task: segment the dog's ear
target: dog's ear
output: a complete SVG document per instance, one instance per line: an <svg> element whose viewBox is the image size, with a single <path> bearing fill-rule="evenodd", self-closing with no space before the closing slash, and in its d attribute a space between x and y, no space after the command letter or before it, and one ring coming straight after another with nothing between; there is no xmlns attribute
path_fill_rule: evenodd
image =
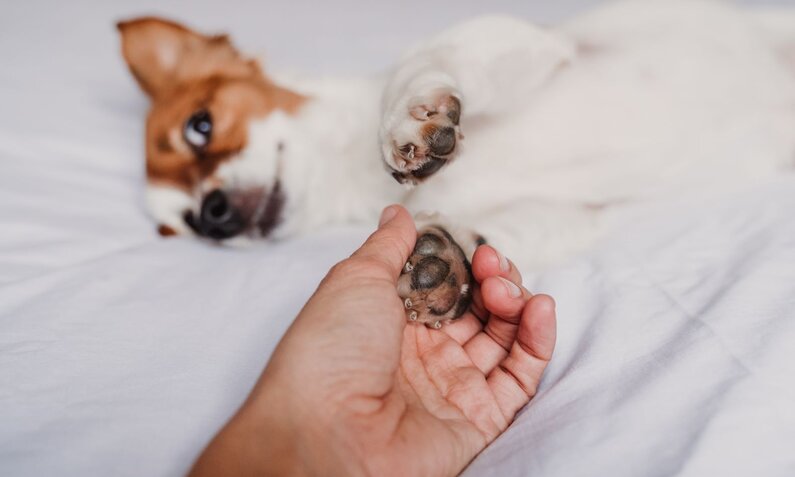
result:
<svg viewBox="0 0 795 477"><path fill-rule="evenodd" d="M226 36L207 36L197 33L171 21L150 17L145 17L117 23L122 41L122 52L131 72L143 90L153 99L166 93L175 86L181 83L218 74L235 76L259 74L259 67L255 61L244 59L232 45Z"/></svg>

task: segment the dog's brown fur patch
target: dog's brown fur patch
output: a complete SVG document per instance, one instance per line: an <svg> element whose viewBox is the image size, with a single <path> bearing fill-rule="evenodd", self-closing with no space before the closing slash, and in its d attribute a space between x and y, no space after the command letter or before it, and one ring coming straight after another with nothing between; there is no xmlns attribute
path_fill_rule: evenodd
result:
<svg viewBox="0 0 795 477"><path fill-rule="evenodd" d="M152 100L146 126L146 171L150 182L171 185L189 191L200 181L210 176L223 161L246 147L248 126L251 119L265 117L273 111L279 109L291 114L297 111L305 100L303 96L275 84L265 76L256 61L244 58L232 45L226 36L205 36L172 22L150 17L118 23L122 38L122 52L135 79ZM185 141L182 134L185 123L196 112L203 109L209 112L214 123L210 141L205 149L196 152Z"/></svg>

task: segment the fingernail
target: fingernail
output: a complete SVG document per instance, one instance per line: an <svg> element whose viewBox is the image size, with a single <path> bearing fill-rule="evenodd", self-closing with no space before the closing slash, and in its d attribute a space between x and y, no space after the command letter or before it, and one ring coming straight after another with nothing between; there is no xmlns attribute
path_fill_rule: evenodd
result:
<svg viewBox="0 0 795 477"><path fill-rule="evenodd" d="M499 250L494 249L498 257L500 270L504 273L506 273L510 272L510 265L508 259L498 251Z"/></svg>
<svg viewBox="0 0 795 477"><path fill-rule="evenodd" d="M392 205L387 207L383 210L379 220L379 227L380 227L387 223L394 218L398 214L398 210L396 206Z"/></svg>
<svg viewBox="0 0 795 477"><path fill-rule="evenodd" d="M512 282L502 277L498 277L502 282L506 289L510 297L517 298L521 297L522 293L520 288Z"/></svg>

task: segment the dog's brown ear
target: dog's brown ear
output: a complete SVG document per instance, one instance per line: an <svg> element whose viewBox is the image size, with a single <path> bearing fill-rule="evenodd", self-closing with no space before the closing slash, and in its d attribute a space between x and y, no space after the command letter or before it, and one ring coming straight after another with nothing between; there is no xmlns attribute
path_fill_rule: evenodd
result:
<svg viewBox="0 0 795 477"><path fill-rule="evenodd" d="M180 83L217 74L231 75L236 76L241 75L260 74L256 62L243 59L225 35L217 36L207 36L197 33L174 22L152 17L144 17L117 23L122 39L122 52L131 72L143 90L154 99L166 93L172 88Z"/></svg>

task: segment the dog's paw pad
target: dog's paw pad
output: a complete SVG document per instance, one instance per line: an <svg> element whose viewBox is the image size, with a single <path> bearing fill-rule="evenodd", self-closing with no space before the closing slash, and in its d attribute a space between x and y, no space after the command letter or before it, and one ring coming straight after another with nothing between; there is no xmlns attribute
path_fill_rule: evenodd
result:
<svg viewBox="0 0 795 477"><path fill-rule="evenodd" d="M394 165L393 177L400 182L416 184L436 173L456 156L458 143L463 137L460 130L461 101L449 91L433 92L420 100L418 104L410 105L402 120L393 127L390 140L391 158Z"/></svg>
<svg viewBox="0 0 795 477"><path fill-rule="evenodd" d="M405 266L398 282L398 293L403 300L408 320L425 324L436 329L441 328L443 322L459 318L468 308L471 302L471 289L472 277L470 264L460 247L442 227L430 226L420 232L413 252Z"/></svg>

